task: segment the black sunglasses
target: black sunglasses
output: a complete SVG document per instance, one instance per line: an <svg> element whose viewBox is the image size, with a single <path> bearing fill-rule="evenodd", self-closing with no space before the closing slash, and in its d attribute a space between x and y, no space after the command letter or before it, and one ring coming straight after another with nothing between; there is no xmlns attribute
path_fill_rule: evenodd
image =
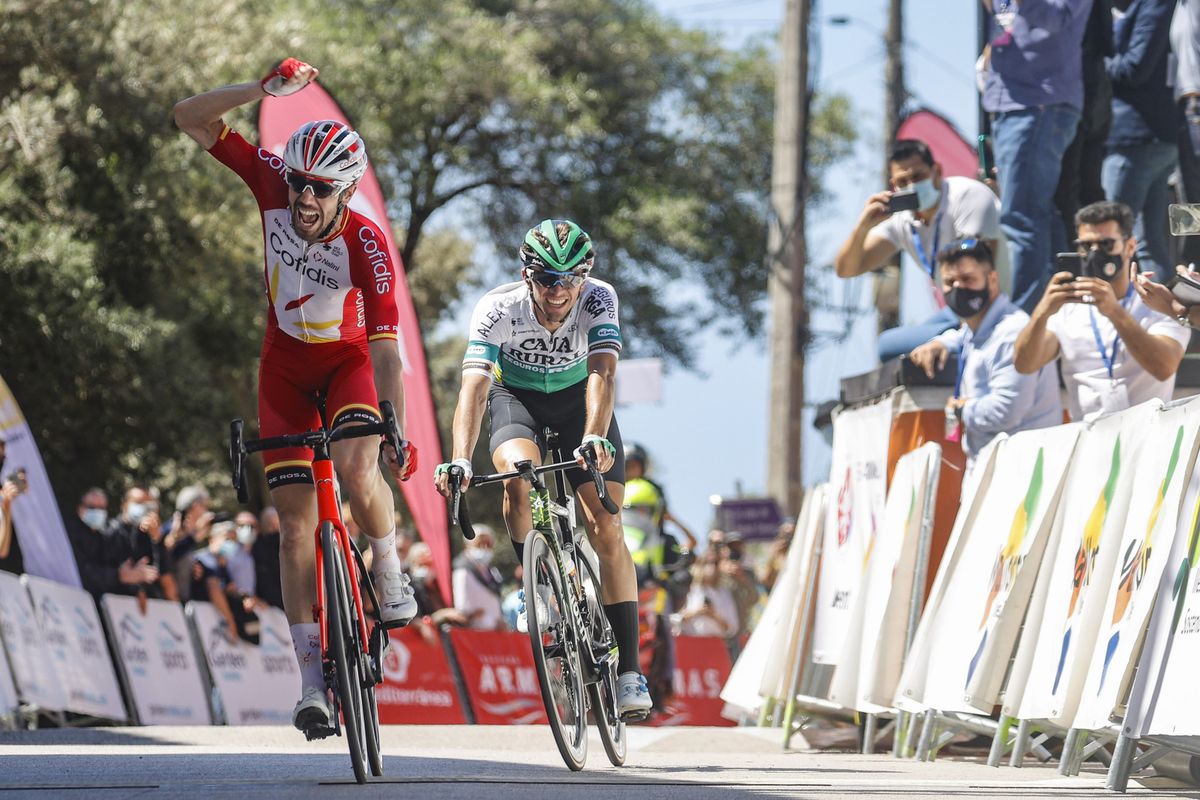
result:
<svg viewBox="0 0 1200 800"><path fill-rule="evenodd" d="M568 273L557 273L545 271L534 271L530 270L529 277L544 288L552 288L559 285L572 288L576 288L582 285L586 279L586 274Z"/></svg>
<svg viewBox="0 0 1200 800"><path fill-rule="evenodd" d="M1117 244L1123 241L1126 237L1113 238L1109 237L1090 240L1076 239L1073 244L1079 254L1085 255L1091 250L1095 248L1100 248L1103 252L1111 254Z"/></svg>
<svg viewBox="0 0 1200 800"><path fill-rule="evenodd" d="M339 184L309 177L289 170L286 174L286 180L291 189L301 195L308 188L316 198L327 198L339 189Z"/></svg>

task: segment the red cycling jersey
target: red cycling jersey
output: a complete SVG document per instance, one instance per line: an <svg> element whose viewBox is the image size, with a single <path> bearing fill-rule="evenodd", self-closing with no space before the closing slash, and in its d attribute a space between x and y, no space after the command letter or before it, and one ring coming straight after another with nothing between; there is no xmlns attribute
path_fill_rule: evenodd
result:
<svg viewBox="0 0 1200 800"><path fill-rule="evenodd" d="M264 284L269 303L268 324L264 339L259 376L259 416L261 437L270 437L317 428L321 421L313 401L316 391L326 391L328 418L333 427L348 421L378 421L378 403L367 342L383 339L398 340L399 311L395 301L395 272L383 234L373 222L355 211L349 211L339 228L320 242L307 244L294 233L282 158L252 145L226 125L210 153L238 174L253 192L261 212L264 240ZM289 447L264 454L270 488L292 483L311 483L311 449Z"/></svg>

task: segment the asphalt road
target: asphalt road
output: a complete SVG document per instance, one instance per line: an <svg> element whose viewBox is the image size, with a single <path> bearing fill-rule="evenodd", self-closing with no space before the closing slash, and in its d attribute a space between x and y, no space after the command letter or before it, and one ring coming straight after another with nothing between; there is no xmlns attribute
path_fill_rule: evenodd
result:
<svg viewBox="0 0 1200 800"><path fill-rule="evenodd" d="M594 734L586 770L572 774L561 763L547 727L446 727L388 727L383 731L386 776L361 787L354 784L342 739L307 744L296 731L282 728L120 728L0 732L0 798L267 798L391 798L497 800L593 800L635 797L639 800L750 800L754 798L841 798L846 797L961 798L974 797L1050 798L1115 797L1103 789L1104 773L1090 766L1075 778L1060 778L1051 766L991 769L978 760L943 760L919 764L878 755L782 750L779 730L680 728L631 730L628 767L610 767ZM1132 781L1129 795L1200 798L1200 792L1179 789L1162 778Z"/></svg>

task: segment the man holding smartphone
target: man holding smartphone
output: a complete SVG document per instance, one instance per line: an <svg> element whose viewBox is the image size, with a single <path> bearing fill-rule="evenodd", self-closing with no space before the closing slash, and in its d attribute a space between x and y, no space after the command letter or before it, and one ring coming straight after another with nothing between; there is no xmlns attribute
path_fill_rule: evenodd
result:
<svg viewBox="0 0 1200 800"><path fill-rule="evenodd" d="M907 269L916 271L902 277L928 289L914 295L923 305L909 316L923 322L882 332L879 339L879 355L882 362L903 355L935 336L960 324L957 316L946 307L935 262L939 248L961 238L976 237L985 241L995 257L1002 279L1008 267L1000 227L1000 208L998 198L984 183L968 177L945 176L924 141L897 139L888 158L892 189L870 195L854 229L835 256L835 267L838 277L851 278L883 267L900 250L909 256Z"/></svg>
<svg viewBox="0 0 1200 800"><path fill-rule="evenodd" d="M1137 242L1132 234L1134 223L1133 211L1121 203L1103 201L1086 206L1076 214L1077 250L1083 263L1080 278L1065 270L1054 275L1015 345L1014 362L1019 373L1033 373L1060 356L1071 418L1075 421L1118 411L1157 397L1167 401L1172 395L1176 374L1191 331L1146 303L1131 275Z"/></svg>

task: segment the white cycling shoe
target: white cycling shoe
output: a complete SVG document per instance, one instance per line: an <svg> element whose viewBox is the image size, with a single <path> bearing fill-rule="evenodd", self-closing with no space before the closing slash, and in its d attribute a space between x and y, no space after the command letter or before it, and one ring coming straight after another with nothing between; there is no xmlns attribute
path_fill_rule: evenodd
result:
<svg viewBox="0 0 1200 800"><path fill-rule="evenodd" d="M315 687L305 689L293 712L293 723L296 728L304 733L309 740L324 738L334 733L333 708L328 696L328 690L323 686Z"/></svg>
<svg viewBox="0 0 1200 800"><path fill-rule="evenodd" d="M637 672L630 671L621 674L618 678L616 703L618 716L624 721L637 721L647 718L652 708L652 702L645 677Z"/></svg>
<svg viewBox="0 0 1200 800"><path fill-rule="evenodd" d="M408 575L400 571L387 571L372 576L380 608L380 615L385 628L395 628L405 626L417 615L418 607Z"/></svg>
<svg viewBox="0 0 1200 800"><path fill-rule="evenodd" d="M539 586L536 595L536 616L546 626L554 624L550 617L548 602L549 587ZM528 619L525 601L525 592L523 588L519 590L518 596L520 603L517 614L516 627L519 633L528 633Z"/></svg>

